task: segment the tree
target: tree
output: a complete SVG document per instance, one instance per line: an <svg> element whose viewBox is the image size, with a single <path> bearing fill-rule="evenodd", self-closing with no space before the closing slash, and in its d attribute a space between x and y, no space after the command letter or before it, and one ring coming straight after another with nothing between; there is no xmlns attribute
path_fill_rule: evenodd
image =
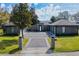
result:
<svg viewBox="0 0 79 59"><path fill-rule="evenodd" d="M10 15L7 10L3 11L3 9L0 9L0 26L5 23L9 20Z"/></svg>
<svg viewBox="0 0 79 59"><path fill-rule="evenodd" d="M38 23L39 23L38 17L35 12L35 9L31 7L30 11L32 16L32 25L34 25Z"/></svg>
<svg viewBox="0 0 79 59"><path fill-rule="evenodd" d="M20 4L16 4L13 8L10 19L11 23L12 22L19 28L21 33L22 33L21 36L22 34L22 39L24 37L23 34L23 30L26 26L27 27L31 26L32 22L31 18L31 14L29 10L28 9L28 5L25 3L18 3Z"/></svg>
<svg viewBox="0 0 79 59"><path fill-rule="evenodd" d="M56 21L56 19L53 15L50 20L51 20L52 23Z"/></svg>

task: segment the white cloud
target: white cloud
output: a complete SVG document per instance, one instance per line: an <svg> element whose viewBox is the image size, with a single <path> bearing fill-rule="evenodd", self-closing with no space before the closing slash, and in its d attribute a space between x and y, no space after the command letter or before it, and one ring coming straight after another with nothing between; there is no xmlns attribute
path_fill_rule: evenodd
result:
<svg viewBox="0 0 79 59"><path fill-rule="evenodd" d="M79 13L79 10L67 10L70 12L68 13L72 15L77 13L78 11Z"/></svg>
<svg viewBox="0 0 79 59"><path fill-rule="evenodd" d="M11 13L12 9L12 5L9 5L7 8L9 13Z"/></svg>
<svg viewBox="0 0 79 59"><path fill-rule="evenodd" d="M55 9L59 9L62 8L58 5L57 5L53 8Z"/></svg>
<svg viewBox="0 0 79 59"><path fill-rule="evenodd" d="M32 3L29 3L28 6L31 7L32 5Z"/></svg>
<svg viewBox="0 0 79 59"><path fill-rule="evenodd" d="M67 11L70 12L68 13L72 15L78 12L79 12L79 10L77 9L62 9L60 5L53 6L55 5L53 4L48 4L48 5L39 9L36 9L36 14L38 15L38 19L42 21L49 20L51 20L49 19L53 16L57 16L59 12Z"/></svg>
<svg viewBox="0 0 79 59"><path fill-rule="evenodd" d="M1 3L1 8L5 8L5 4L3 3Z"/></svg>
<svg viewBox="0 0 79 59"><path fill-rule="evenodd" d="M54 4L48 4L48 5L40 9L36 9L36 14L37 14L39 18L38 19L42 21L47 20L51 20L49 19L53 16L57 16L59 11L60 10L56 10L61 7L57 6L52 5Z"/></svg>

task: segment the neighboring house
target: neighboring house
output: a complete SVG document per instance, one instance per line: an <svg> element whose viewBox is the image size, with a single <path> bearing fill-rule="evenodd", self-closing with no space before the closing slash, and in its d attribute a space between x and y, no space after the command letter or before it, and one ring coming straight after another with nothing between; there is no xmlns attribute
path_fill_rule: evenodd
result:
<svg viewBox="0 0 79 59"><path fill-rule="evenodd" d="M58 35L78 35L79 30L78 32L79 26L79 24L74 22L69 22L71 21L67 20L61 19L63 20L59 20L53 23L42 23L35 25L31 28L31 31L51 31L53 34Z"/></svg>
<svg viewBox="0 0 79 59"><path fill-rule="evenodd" d="M4 36L5 35L18 35L20 31L19 31L18 27L16 27L13 23L10 22L10 23L3 24L2 28L3 27Z"/></svg>

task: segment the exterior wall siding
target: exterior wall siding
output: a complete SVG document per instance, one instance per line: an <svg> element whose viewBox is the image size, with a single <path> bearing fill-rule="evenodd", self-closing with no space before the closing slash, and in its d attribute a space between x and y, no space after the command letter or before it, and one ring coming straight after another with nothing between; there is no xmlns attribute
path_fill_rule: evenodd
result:
<svg viewBox="0 0 79 59"><path fill-rule="evenodd" d="M19 29L16 27L6 27L2 30L4 30L4 35L18 35L19 33Z"/></svg>
<svg viewBox="0 0 79 59"><path fill-rule="evenodd" d="M54 30L54 26L51 26L50 29L51 32L57 35L73 35L78 34L78 27L74 26L64 26L65 28L64 34L63 31L63 26L56 26Z"/></svg>
<svg viewBox="0 0 79 59"><path fill-rule="evenodd" d="M52 26L50 26L50 30L53 34L57 33L54 31L56 31L56 27Z"/></svg>
<svg viewBox="0 0 79 59"><path fill-rule="evenodd" d="M41 31L50 31L54 34L59 35L71 35L78 34L78 27L77 26L53 26L45 25L34 25L34 27L33 25L31 29L30 27L31 31L40 31L40 26L41 26ZM63 28L63 27L64 27L64 31Z"/></svg>
<svg viewBox="0 0 79 59"><path fill-rule="evenodd" d="M62 29L62 27L58 26L57 25L55 34L60 35L62 35L63 34Z"/></svg>
<svg viewBox="0 0 79 59"><path fill-rule="evenodd" d="M54 34L55 34L54 31L54 26L50 26L50 31Z"/></svg>
<svg viewBox="0 0 79 59"><path fill-rule="evenodd" d="M29 29L32 31L39 31L40 30L38 25L34 25Z"/></svg>
<svg viewBox="0 0 79 59"><path fill-rule="evenodd" d="M41 26L41 31L49 31L50 29L50 27L48 25L34 25L29 29L32 31L40 31L40 26Z"/></svg>
<svg viewBox="0 0 79 59"><path fill-rule="evenodd" d="M70 27L65 27L65 34L78 34L78 27L72 26Z"/></svg>

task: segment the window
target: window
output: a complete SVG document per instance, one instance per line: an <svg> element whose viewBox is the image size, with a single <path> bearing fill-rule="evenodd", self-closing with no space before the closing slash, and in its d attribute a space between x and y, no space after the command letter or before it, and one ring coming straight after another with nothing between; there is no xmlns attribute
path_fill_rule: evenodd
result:
<svg viewBox="0 0 79 59"><path fill-rule="evenodd" d="M62 31L64 34L65 30L65 27L62 27Z"/></svg>
<svg viewBox="0 0 79 59"><path fill-rule="evenodd" d="M41 30L41 25L40 27L40 32Z"/></svg>
<svg viewBox="0 0 79 59"><path fill-rule="evenodd" d="M11 32L14 33L15 31L14 27L11 27Z"/></svg>

